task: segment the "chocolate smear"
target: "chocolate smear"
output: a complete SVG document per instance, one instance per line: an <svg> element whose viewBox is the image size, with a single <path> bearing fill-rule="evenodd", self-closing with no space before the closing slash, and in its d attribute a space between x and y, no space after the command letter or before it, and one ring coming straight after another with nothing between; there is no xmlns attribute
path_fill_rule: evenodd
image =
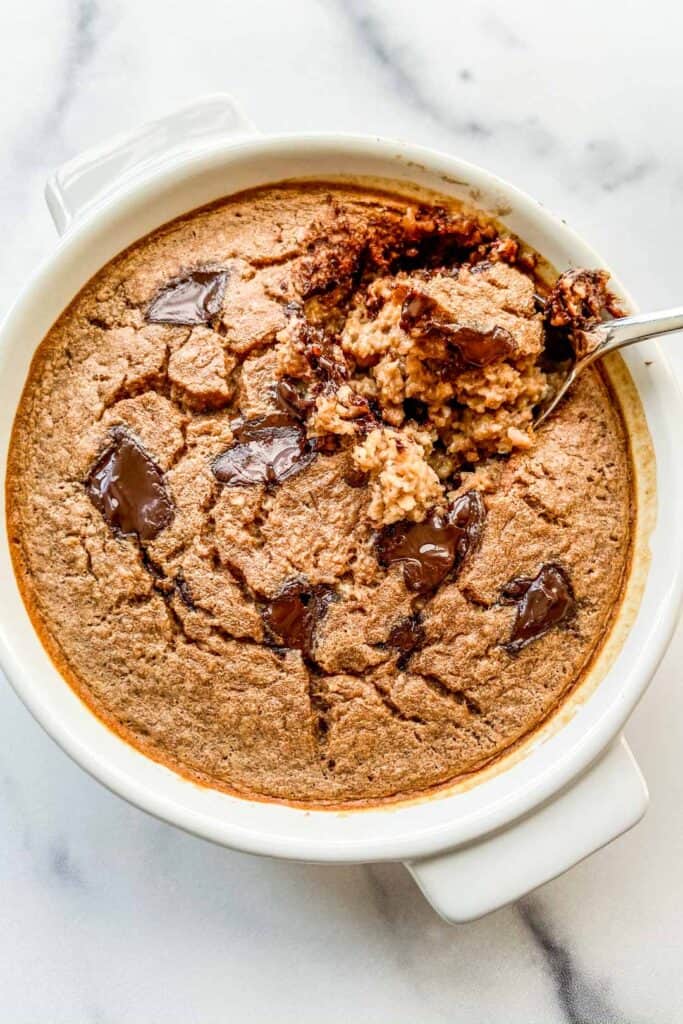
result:
<svg viewBox="0 0 683 1024"><path fill-rule="evenodd" d="M278 484L292 476L310 463L315 456L309 445L302 424L287 413L274 413L266 416L238 422L233 431L236 443L216 458L212 466L214 476L221 483L231 487L262 484Z"/></svg>
<svg viewBox="0 0 683 1024"><path fill-rule="evenodd" d="M173 506L167 491L163 472L144 449L125 429L118 427L111 431L112 442L93 465L85 482L87 493L112 530L126 536L136 535L143 542L152 541L173 519Z"/></svg>
<svg viewBox="0 0 683 1024"><path fill-rule="evenodd" d="M486 511L480 492L472 490L457 498L444 513L434 513L421 523L399 523L385 529L377 538L377 550L380 563L386 565L402 563L405 586L416 593L425 594L436 589L447 577L456 575L467 557L480 543L486 516Z"/></svg>
<svg viewBox="0 0 683 1024"><path fill-rule="evenodd" d="M324 585L311 586L305 579L288 581L274 598L267 602L261 613L267 629L277 644L302 651L307 657L311 657L314 645L316 626L327 610L333 595L332 589Z"/></svg>
<svg viewBox="0 0 683 1024"><path fill-rule="evenodd" d="M576 610L576 604L571 583L565 571L558 565L552 563L543 565L535 578L522 577L514 578L504 585L501 592L501 602L508 604L517 604L517 613L510 640L505 646L508 651L515 653L531 642L572 616Z"/></svg>
<svg viewBox="0 0 683 1024"><path fill-rule="evenodd" d="M506 358L516 351L517 345L509 331L497 325L487 328L454 322L436 300L423 293L412 291L405 298L402 308L400 326L413 337L419 337L437 335L456 348L462 364L466 366L483 367Z"/></svg>
<svg viewBox="0 0 683 1024"><path fill-rule="evenodd" d="M197 270L182 278L170 283L160 291L147 310L146 321L155 323L190 325L206 324L221 311L227 278L227 271L217 271Z"/></svg>

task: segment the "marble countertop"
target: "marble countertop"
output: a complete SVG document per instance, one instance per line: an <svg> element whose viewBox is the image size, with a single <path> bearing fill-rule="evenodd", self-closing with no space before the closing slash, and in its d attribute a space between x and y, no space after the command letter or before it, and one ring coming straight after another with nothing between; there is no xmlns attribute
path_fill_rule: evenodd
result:
<svg viewBox="0 0 683 1024"><path fill-rule="evenodd" d="M0 681L0 1018L13 1024L189 1024L242 1020L304 1024L471 1022L475 1024L673 1024L683 1013L683 887L683 774L679 768L683 743L682 630L626 733L651 788L651 805L645 820L632 832L519 904L471 925L451 929L437 918L400 865L331 868L271 862L213 847L142 815L86 776L41 731L4 681ZM449 0L307 0L234 2L157 0L27 0L4 10L0 83L2 264L0 310L56 241L41 195L46 176L61 161L115 132L174 108L207 91L230 91L263 131L340 129L398 136L456 153L506 177L560 213L606 257L644 309L681 303L679 232L683 229L683 79L680 60L683 7L666 0L652 0L647 6L578 0L558 11L537 0L509 6L490 0L458 5ZM675 336L667 344L683 378L683 342Z"/></svg>

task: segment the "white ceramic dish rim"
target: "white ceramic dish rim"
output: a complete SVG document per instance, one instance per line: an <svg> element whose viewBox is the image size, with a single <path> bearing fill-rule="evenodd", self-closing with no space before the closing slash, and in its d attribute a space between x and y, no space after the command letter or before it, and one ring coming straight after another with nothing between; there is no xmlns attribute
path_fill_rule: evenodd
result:
<svg viewBox="0 0 683 1024"><path fill-rule="evenodd" d="M627 362L641 394L657 454L660 509L652 541L652 564L638 617L607 677L568 723L507 770L468 790L416 802L348 812L309 810L243 799L197 786L138 753L103 726L66 685L42 648L20 599L9 561L3 492L0 511L0 582L4 596L0 614L0 663L17 692L41 724L73 759L115 792L147 811L205 838L243 851L311 861L354 862L422 857L463 844L510 823L552 797L584 771L616 737L652 677L668 643L676 621L681 595L681 543L677 536L675 510L681 508L681 478L676 452L678 388L657 346L651 343L627 353ZM0 331L0 381L4 384L23 347L23 376L33 351L64 305L106 260L99 257L112 244L120 251L123 225L132 219L145 226L124 245L148 232L156 211L174 204L181 191L188 201L159 220L159 224L210 200L197 190L208 176L225 175L225 193L256 185L266 166L272 171L263 181L338 173L401 178L444 191L458 192L448 182L463 181L481 192L485 207L496 196L514 209L506 223L523 220L578 264L604 265L596 253L565 225L528 196L480 168L450 156L403 143L362 136L315 134L224 141L135 179L71 228L15 303ZM7 415L0 422L2 479L5 471L8 430ZM557 264L557 256L546 247L541 251ZM523 237L537 245L530 228Z"/></svg>

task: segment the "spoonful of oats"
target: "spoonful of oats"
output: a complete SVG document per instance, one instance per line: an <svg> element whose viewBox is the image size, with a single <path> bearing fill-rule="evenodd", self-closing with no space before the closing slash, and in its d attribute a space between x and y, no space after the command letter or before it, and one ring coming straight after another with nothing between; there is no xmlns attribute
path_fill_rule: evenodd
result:
<svg viewBox="0 0 683 1024"><path fill-rule="evenodd" d="M683 307L651 313L603 319L603 309L615 313L619 311L606 289L607 271L578 269L568 271L558 279L546 303L545 316L547 325L551 328L567 329L571 355L548 377L553 386L536 409L533 422L535 428L541 425L553 412L579 375L587 366L611 352L641 341L683 329Z"/></svg>

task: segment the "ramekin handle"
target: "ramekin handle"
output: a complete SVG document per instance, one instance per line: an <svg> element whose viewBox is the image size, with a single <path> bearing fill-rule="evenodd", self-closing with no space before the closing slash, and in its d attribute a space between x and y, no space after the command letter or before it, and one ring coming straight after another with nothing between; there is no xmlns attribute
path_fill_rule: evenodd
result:
<svg viewBox="0 0 683 1024"><path fill-rule="evenodd" d="M620 737L578 780L540 808L511 826L468 845L433 857L411 861L406 865L430 904L448 923L463 923L480 917L514 901L573 866L635 825L644 814L648 803L647 786L624 737Z"/></svg>
<svg viewBox="0 0 683 1024"><path fill-rule="evenodd" d="M208 147L227 138L254 134L256 130L232 97L220 93L202 97L190 105L114 138L77 156L57 169L47 182L45 193L48 207L59 234L64 234L75 220L101 203L133 179L200 148Z"/></svg>

